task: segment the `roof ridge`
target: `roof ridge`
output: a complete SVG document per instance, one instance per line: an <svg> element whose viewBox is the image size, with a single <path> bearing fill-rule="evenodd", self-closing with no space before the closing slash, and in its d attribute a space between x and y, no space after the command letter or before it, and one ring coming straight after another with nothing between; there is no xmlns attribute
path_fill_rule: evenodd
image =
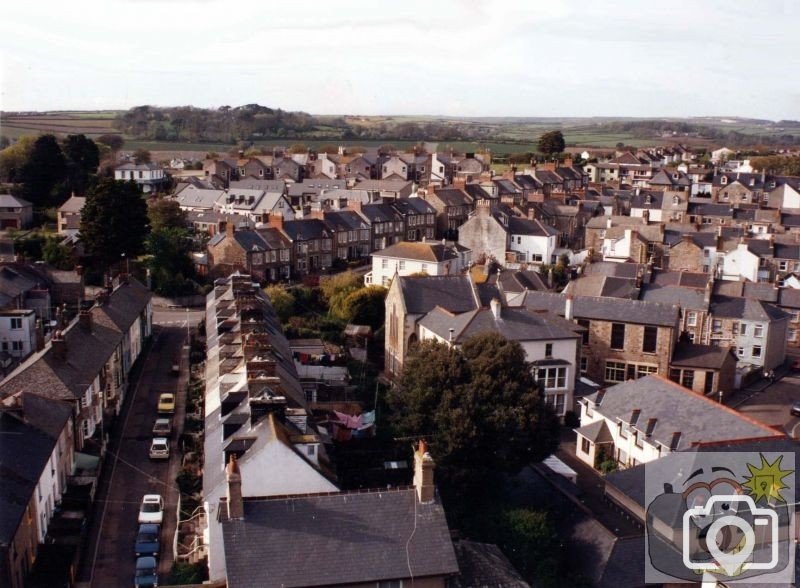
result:
<svg viewBox="0 0 800 588"><path fill-rule="evenodd" d="M682 393L699 399L706 403L714 406L751 424L760 428L769 430L772 434L771 437L786 437L786 433L780 433L768 425L723 404L713 400L702 394L699 394L659 374L651 374L647 377L655 377L669 384L674 387Z"/></svg>

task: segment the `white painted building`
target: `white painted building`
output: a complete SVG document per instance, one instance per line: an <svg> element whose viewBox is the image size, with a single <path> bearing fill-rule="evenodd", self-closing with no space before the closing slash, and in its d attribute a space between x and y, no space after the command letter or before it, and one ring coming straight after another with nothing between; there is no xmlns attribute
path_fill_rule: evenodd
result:
<svg viewBox="0 0 800 588"><path fill-rule="evenodd" d="M523 262L550 264L557 263L555 253L557 246L557 240L558 230L537 220L532 220L516 217L508 217L508 230L509 240L508 249L516 253L518 261Z"/></svg>
<svg viewBox="0 0 800 588"><path fill-rule="evenodd" d="M416 274L426 274L432 276L455 275L470 265L470 251L459 244L423 241L419 242L407 242L403 241L395 244L372 254L372 271L365 275L365 284L370 285L379 285L388 286L394 275L405 276Z"/></svg>
<svg viewBox="0 0 800 588"><path fill-rule="evenodd" d="M759 282L759 276L760 260L759 256L749 250L746 243L739 243L736 248L724 254L721 265L722 273L720 277L724 280L732 280L737 281L742 278L754 282Z"/></svg>
<svg viewBox="0 0 800 588"><path fill-rule="evenodd" d="M0 351L7 353L19 361L29 356L36 348L36 316L33 310L19 309L21 310L12 310L0 311Z"/></svg>
<svg viewBox="0 0 800 588"><path fill-rule="evenodd" d="M116 167L114 172L116 181L134 181L146 193L156 191L167 182L167 178L163 170L159 165L152 163L137 164L130 162Z"/></svg>

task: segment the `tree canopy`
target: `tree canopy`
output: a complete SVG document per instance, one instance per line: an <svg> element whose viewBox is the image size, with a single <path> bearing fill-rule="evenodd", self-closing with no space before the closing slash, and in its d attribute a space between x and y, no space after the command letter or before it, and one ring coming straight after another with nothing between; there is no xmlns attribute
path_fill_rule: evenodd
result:
<svg viewBox="0 0 800 588"><path fill-rule="evenodd" d="M166 296L173 296L191 294L196 286L192 280L194 276L194 266L190 257L191 245L191 237L189 231L182 227L161 227L152 230L145 242L147 252L150 256L148 262L154 289L159 294Z"/></svg>
<svg viewBox="0 0 800 588"><path fill-rule="evenodd" d="M552 155L563 152L566 145L562 132L559 130L555 130L546 132L540 136L537 147L539 152L548 155Z"/></svg>
<svg viewBox="0 0 800 588"><path fill-rule="evenodd" d="M558 442L558 421L546 406L520 343L510 341L495 333L488 333L468 339L459 350L442 343L426 341L415 346L407 357L398 386L390 393L389 402L393 416L393 424L398 435L426 437L433 456L437 461L442 490L446 493L479 488L490 473L514 473L527 464L541 459L555 450Z"/></svg>
<svg viewBox="0 0 800 588"><path fill-rule="evenodd" d="M82 211L80 234L87 255L93 258L105 267L121 261L123 254L129 259L137 256L144 251L144 241L149 225L147 206L137 186L131 182L122 182L111 179L102 179L87 192L86 202Z"/></svg>
<svg viewBox="0 0 800 588"><path fill-rule="evenodd" d="M186 228L187 216L185 211L181 209L178 200L163 198L159 198L151 203L148 208L148 214L151 230L154 231L167 228Z"/></svg>
<svg viewBox="0 0 800 588"><path fill-rule="evenodd" d="M67 187L69 191L79 195L84 195L88 186L90 177L96 173L100 162L100 153L96 143L82 134L77 135L69 135L63 142L63 152L66 159L66 165Z"/></svg>
<svg viewBox="0 0 800 588"><path fill-rule="evenodd" d="M22 184L21 196L36 206L45 207L60 205L65 199L65 192L67 188L64 182L67 170L67 162L55 135L42 135L34 142L27 160L22 166L20 173Z"/></svg>

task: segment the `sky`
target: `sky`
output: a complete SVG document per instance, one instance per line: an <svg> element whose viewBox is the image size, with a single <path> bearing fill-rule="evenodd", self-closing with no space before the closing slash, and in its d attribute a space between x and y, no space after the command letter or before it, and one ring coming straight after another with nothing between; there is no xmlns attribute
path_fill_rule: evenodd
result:
<svg viewBox="0 0 800 588"><path fill-rule="evenodd" d="M670 0L662 3L621 0L305 0L59 0L16 0L4 3L0 31L0 109L8 111L123 109L142 104L211 107L252 103L315 114L494 116L619 116L644 117L734 116L775 119L800 119L800 3L793 0Z"/></svg>

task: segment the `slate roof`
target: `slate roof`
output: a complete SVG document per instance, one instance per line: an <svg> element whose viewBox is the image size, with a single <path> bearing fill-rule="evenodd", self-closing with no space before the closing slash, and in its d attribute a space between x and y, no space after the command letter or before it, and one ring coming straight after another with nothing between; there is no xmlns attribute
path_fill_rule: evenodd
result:
<svg viewBox="0 0 800 588"><path fill-rule="evenodd" d="M434 192L433 196L437 198L447 206L462 206L471 204L472 198L462 190L446 188L437 190Z"/></svg>
<svg viewBox="0 0 800 588"><path fill-rule="evenodd" d="M59 207L59 212L76 213L81 212L86 201L86 197L76 196L71 196L66 202Z"/></svg>
<svg viewBox="0 0 800 588"><path fill-rule="evenodd" d="M652 185L658 185L674 187L687 187L691 186L691 179L683 172L675 170L666 170L662 169L653 176L648 182ZM678 177L674 177L676 174Z"/></svg>
<svg viewBox="0 0 800 588"><path fill-rule="evenodd" d="M636 536L616 539L607 561L598 588L640 588L645 586L644 570L645 552L645 536Z"/></svg>
<svg viewBox="0 0 800 588"><path fill-rule="evenodd" d="M582 426L574 431L593 443L601 443L613 441L613 438L607 425L605 420L603 419Z"/></svg>
<svg viewBox="0 0 800 588"><path fill-rule="evenodd" d="M714 216L719 217L733 217L733 209L728 205L724 204L706 203L690 202L687 208L688 215Z"/></svg>
<svg viewBox="0 0 800 588"><path fill-rule="evenodd" d="M323 220L312 218L307 218L288 221L283 222L283 230L289 237L292 241L321 239L330 237L331 231L330 227Z"/></svg>
<svg viewBox="0 0 800 588"><path fill-rule="evenodd" d="M652 302L668 304L677 304L684 308L695 310L703 310L707 309L709 305L705 299L705 289L673 285L651 284L643 284L640 294L639 299L646 302Z"/></svg>
<svg viewBox="0 0 800 588"><path fill-rule="evenodd" d="M637 409L641 411L635 428L643 434L652 428L647 424L650 419L657 419L648 438L653 443L670 448L673 441L673 433L681 432L676 450L688 449L694 443L784 436L773 429L740 413L657 375L650 375L636 380L632 380L609 387L604 392L599 406L594 407L595 412L612 421L629 422L633 411ZM586 398L593 402L598 398L599 392ZM715 427L709 427L709 423L714 423Z"/></svg>
<svg viewBox="0 0 800 588"><path fill-rule="evenodd" d="M563 292L578 296L590 296L623 298L634 300L639 298L639 292L634 279L618 277L599 275L583 276L575 280L571 280Z"/></svg>
<svg viewBox="0 0 800 588"><path fill-rule="evenodd" d="M443 508L436 502L424 504L418 502L414 488L403 489L257 500L244 500L244 520L223 521L223 530L228 586L232 588L283 588L355 584L413 577L452 575L459 571Z"/></svg>
<svg viewBox="0 0 800 588"><path fill-rule="evenodd" d="M478 184L465 184L464 190L475 200L489 199L493 199L493 196L485 190Z"/></svg>
<svg viewBox="0 0 800 588"><path fill-rule="evenodd" d="M507 339L517 341L535 341L580 338L578 332L583 329L576 324L546 312L537 312L522 308L511 307L501 308L500 318L496 319L490 308L482 308L455 315L437 306L420 320L419 324L444 339L449 339L449 328L454 328L453 337L455 342L460 343L473 336L489 332L499 333Z"/></svg>
<svg viewBox="0 0 800 588"><path fill-rule="evenodd" d="M0 412L0 499L0 545L9 545L13 539L22 520L40 477L45 469L61 432L72 414L72 407L63 403L48 402L31 394L25 394L23 402L24 413L19 415L4 411ZM29 413L39 421L36 426L27 418ZM46 416L34 414L42 410L46 411Z"/></svg>
<svg viewBox="0 0 800 588"><path fill-rule="evenodd" d="M150 162L151 163L146 163L136 164L132 162L129 162L115 167L115 170L131 170L135 171L156 170L161 168L158 164Z"/></svg>
<svg viewBox="0 0 800 588"><path fill-rule="evenodd" d="M408 314L426 314L438 305L454 313L461 313L476 309L478 305L469 276L457 276L401 276L397 279L406 308Z"/></svg>
<svg viewBox="0 0 800 588"><path fill-rule="evenodd" d="M369 226L363 218L357 212L350 210L343 210L341 211L333 211L324 213L326 223L338 231L356 230L369 228Z"/></svg>
<svg viewBox="0 0 800 588"><path fill-rule="evenodd" d="M792 288L780 288L778 304L783 307L796 309L800 309L800 290Z"/></svg>
<svg viewBox="0 0 800 588"><path fill-rule="evenodd" d="M504 292L521 292L525 290L549 290L542 277L536 272L531 270L517 271L503 269L498 276L498 281Z"/></svg>
<svg viewBox="0 0 800 588"><path fill-rule="evenodd" d="M413 260L417 260L425 262L438 263L459 258L453 248L438 242L410 242L402 241L389 246L382 250L373 252L373 256L397 258Z"/></svg>
<svg viewBox="0 0 800 588"><path fill-rule="evenodd" d="M519 217L511 216L508 220L508 229L510 233L521 235L525 235L543 237L555 236L559 232L554 228L544 224L538 220L531 220Z"/></svg>
<svg viewBox="0 0 800 588"><path fill-rule="evenodd" d="M672 327L677 324L680 311L678 306L657 303L623 299L588 296L575 296L573 310L574 317L597 320ZM565 308L566 299L562 295L553 293L529 291L525 293L524 304L528 308L549 310L563 316Z"/></svg>
<svg viewBox="0 0 800 588"><path fill-rule="evenodd" d="M774 284L768 283L751 282L728 280L717 280L714 286L713 295L718 296L752 298L766 302L776 303L778 299L778 289Z"/></svg>
<svg viewBox="0 0 800 588"><path fill-rule="evenodd" d="M735 298L723 296L714 296L709 310L714 316L726 318L734 318L755 321L764 321L781 320L789 316L777 306L754 299L748 298Z"/></svg>
<svg viewBox="0 0 800 588"><path fill-rule="evenodd" d="M415 196L412 197L400 199L392 203L392 206L405 215L408 214L435 214L437 211L432 205L423 199Z"/></svg>
<svg viewBox="0 0 800 588"><path fill-rule="evenodd" d="M449 588L528 588L529 586L519 573L496 545L463 540L454 543L459 570L459 574L449 582Z"/></svg>
<svg viewBox="0 0 800 588"><path fill-rule="evenodd" d="M602 275L634 279L640 272L646 270L646 264L628 263L621 263L606 261L598 261L586 265L583 271L584 276Z"/></svg>
<svg viewBox="0 0 800 588"><path fill-rule="evenodd" d="M129 327L139 316L149 302L151 294L141 284L129 278L129 284L120 286L112 292L108 303L101 306L95 305L92 310L92 327L90 331L83 329L75 319L64 332L67 349L67 360L58 359L52 351L52 344L48 344L42 351L31 356L0 383L0 398L23 391L33 391L49 398L74 401L82 395L104 366Z"/></svg>
<svg viewBox="0 0 800 588"><path fill-rule="evenodd" d="M306 178L301 182L296 182L288 186L288 196L300 196L310 194L318 194L323 191L327 191L335 189L347 189L347 180L321 179L310 179Z"/></svg>
<svg viewBox="0 0 800 588"><path fill-rule="evenodd" d="M677 367L691 367L709 369L720 369L729 357L734 359L734 362L738 360L732 348L709 345L702 345L683 342L679 342L675 347L670 365Z"/></svg>
<svg viewBox="0 0 800 588"><path fill-rule="evenodd" d="M403 219L402 214L394 207L387 203L375 203L371 204L366 204L361 207L361 213L371 222L400 221Z"/></svg>
<svg viewBox="0 0 800 588"><path fill-rule="evenodd" d="M184 206L188 207L212 209L217 202L225 197L225 191L221 190L212 190L195 188L190 186L179 193L176 198L180 206Z"/></svg>
<svg viewBox="0 0 800 588"><path fill-rule="evenodd" d="M276 180L249 178L231 181L229 185L230 189L235 190L239 190L243 189L250 190L258 190L266 192L275 192L283 194L286 190L286 183L282 180Z"/></svg>
<svg viewBox="0 0 800 588"><path fill-rule="evenodd" d="M401 191L413 183L406 180L364 180L356 183L355 189L374 191L386 191L397 192Z"/></svg>

